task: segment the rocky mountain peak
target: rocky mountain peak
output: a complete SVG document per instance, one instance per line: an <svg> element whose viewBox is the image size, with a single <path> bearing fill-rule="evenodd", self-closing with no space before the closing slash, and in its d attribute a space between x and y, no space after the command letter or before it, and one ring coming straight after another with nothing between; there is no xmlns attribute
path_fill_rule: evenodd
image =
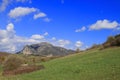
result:
<svg viewBox="0 0 120 80"><path fill-rule="evenodd" d="M61 47L54 46L51 44L47 42L41 42L41 43L29 45L25 46L22 51L19 52L22 53L26 55L31 55L29 54L37 55L48 56L46 55L60 56L64 56L75 52L73 50L69 50Z"/></svg>

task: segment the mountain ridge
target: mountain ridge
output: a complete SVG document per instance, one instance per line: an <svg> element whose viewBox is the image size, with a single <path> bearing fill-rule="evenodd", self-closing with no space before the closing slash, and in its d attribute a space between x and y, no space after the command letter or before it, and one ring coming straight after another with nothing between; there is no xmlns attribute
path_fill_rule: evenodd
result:
<svg viewBox="0 0 120 80"><path fill-rule="evenodd" d="M23 50L18 53L22 53L26 55L37 55L46 56L50 55L55 56L63 56L67 55L72 54L76 51L68 49L66 49L61 47L55 46L49 43L45 42L43 42L39 43L30 45L26 45L23 49Z"/></svg>

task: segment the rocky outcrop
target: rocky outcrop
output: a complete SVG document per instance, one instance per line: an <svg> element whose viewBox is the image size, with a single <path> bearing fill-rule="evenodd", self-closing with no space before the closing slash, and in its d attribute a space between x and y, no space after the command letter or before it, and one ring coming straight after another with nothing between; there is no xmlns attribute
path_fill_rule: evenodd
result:
<svg viewBox="0 0 120 80"><path fill-rule="evenodd" d="M46 42L42 42L42 43L30 45L25 46L23 50L18 53L22 53L26 55L32 55L30 54L35 55L48 56L63 56L74 53L74 51L73 50L69 50L61 47L54 46L51 44Z"/></svg>

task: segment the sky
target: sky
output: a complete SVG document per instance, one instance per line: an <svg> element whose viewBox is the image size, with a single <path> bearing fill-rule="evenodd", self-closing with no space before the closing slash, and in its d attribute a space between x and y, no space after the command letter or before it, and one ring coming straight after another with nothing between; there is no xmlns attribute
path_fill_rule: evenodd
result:
<svg viewBox="0 0 120 80"><path fill-rule="evenodd" d="M56 46L64 47L65 48L70 49L74 49L78 48L82 49L82 50L90 47L94 44L100 44L106 41L106 40L108 36L112 36L118 34L120 34L120 0L0 0L0 51L15 53L23 49L24 46L27 45L34 44L42 42L48 42Z"/></svg>

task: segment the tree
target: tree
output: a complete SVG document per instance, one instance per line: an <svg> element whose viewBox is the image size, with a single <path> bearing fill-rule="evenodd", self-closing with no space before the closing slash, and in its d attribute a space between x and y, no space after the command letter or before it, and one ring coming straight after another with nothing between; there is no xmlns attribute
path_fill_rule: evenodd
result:
<svg viewBox="0 0 120 80"><path fill-rule="evenodd" d="M80 51L80 49L78 47L76 50L76 53L79 53Z"/></svg>
<svg viewBox="0 0 120 80"><path fill-rule="evenodd" d="M107 40L108 43L112 43L115 39L115 37L111 36L109 36Z"/></svg>

